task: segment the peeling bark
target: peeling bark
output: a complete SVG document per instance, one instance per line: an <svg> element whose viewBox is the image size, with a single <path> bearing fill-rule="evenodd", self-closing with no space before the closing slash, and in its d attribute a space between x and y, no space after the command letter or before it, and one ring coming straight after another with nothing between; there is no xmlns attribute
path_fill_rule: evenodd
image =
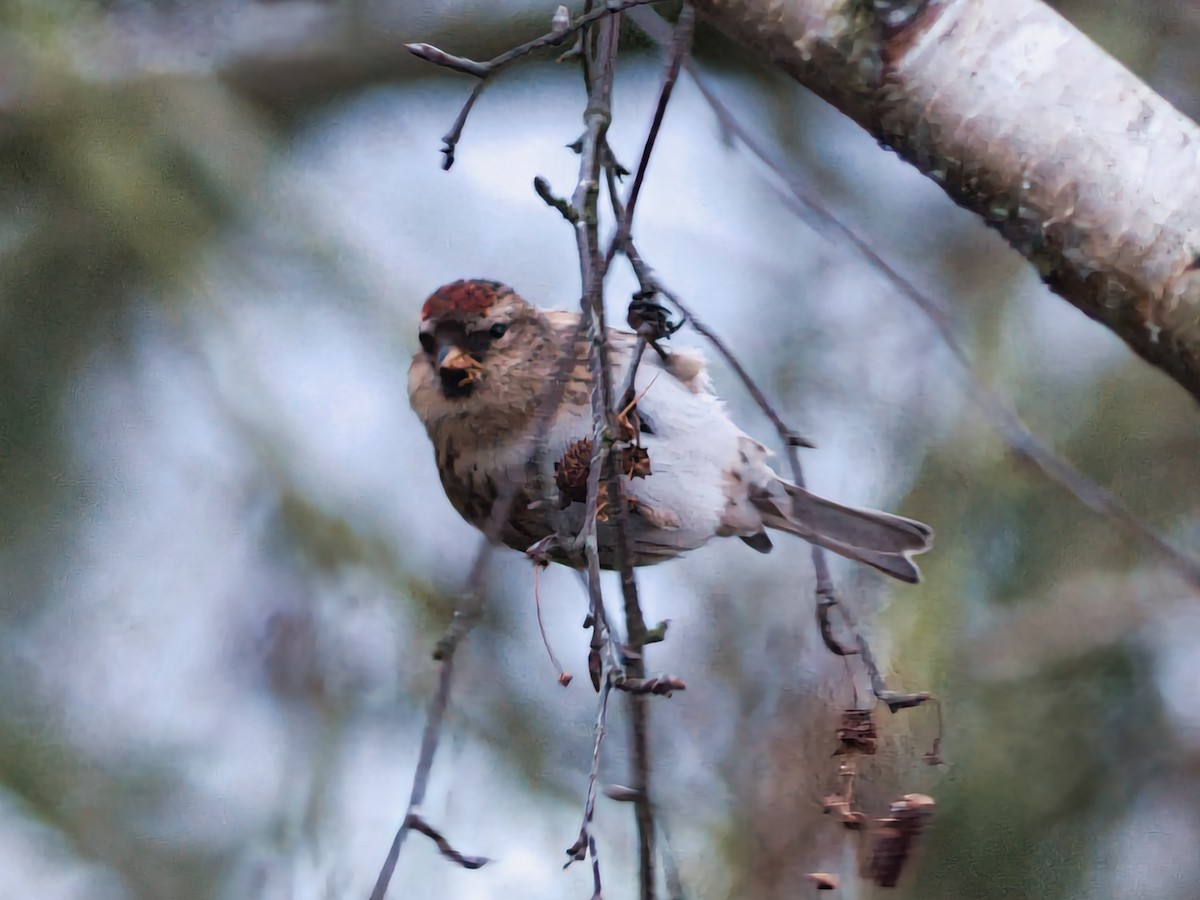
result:
<svg viewBox="0 0 1200 900"><path fill-rule="evenodd" d="M1050 288L1119 335L1131 348L1200 399L1200 128L1038 0L907 0L694 0L697 9L719 28L788 72L939 184L954 201L980 216L1032 262Z"/></svg>

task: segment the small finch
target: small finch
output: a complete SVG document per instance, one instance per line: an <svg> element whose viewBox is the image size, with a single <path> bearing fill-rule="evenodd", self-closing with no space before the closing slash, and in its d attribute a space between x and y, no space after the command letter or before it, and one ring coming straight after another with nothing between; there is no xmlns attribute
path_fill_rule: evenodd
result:
<svg viewBox="0 0 1200 900"><path fill-rule="evenodd" d="M576 340L579 313L538 309L502 283L472 278L444 285L424 302L419 330L420 347L409 370L409 399L432 440L442 484L453 507L472 525L484 529L504 477L522 481L500 538L509 546L524 552L540 542L548 558L580 569L586 561L573 539L583 526L586 475L592 432L591 385L585 340ZM629 504L629 522L636 566L651 565L700 547L714 537L736 536L764 554L773 547L767 529L783 531L912 584L921 576L910 557L930 549L933 531L923 523L887 513L838 505L781 479L767 463L768 450L733 424L712 390L703 359L697 352L675 350L663 355L647 350L636 373L637 406L624 417L621 477ZM545 387L567 349L575 354L561 400L534 468L527 467L535 416ZM637 336L611 328L607 334L615 384L621 384L631 363ZM615 568L616 531L603 511L598 526L599 559L605 568Z"/></svg>

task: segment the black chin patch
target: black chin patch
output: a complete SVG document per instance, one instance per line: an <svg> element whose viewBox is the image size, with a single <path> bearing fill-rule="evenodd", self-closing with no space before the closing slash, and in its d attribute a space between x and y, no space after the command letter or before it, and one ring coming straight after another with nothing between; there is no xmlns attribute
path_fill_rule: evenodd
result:
<svg viewBox="0 0 1200 900"><path fill-rule="evenodd" d="M443 394L448 398L462 398L470 395L473 388L473 382L469 380L467 371L446 369L440 372L440 380Z"/></svg>

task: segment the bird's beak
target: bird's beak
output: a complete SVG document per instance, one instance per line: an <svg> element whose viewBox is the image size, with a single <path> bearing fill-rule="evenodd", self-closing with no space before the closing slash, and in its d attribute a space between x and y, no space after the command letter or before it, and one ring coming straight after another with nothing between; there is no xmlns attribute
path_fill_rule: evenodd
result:
<svg viewBox="0 0 1200 900"><path fill-rule="evenodd" d="M455 345L444 345L438 349L437 358L437 363L439 371L461 372L479 368L479 362L461 348Z"/></svg>

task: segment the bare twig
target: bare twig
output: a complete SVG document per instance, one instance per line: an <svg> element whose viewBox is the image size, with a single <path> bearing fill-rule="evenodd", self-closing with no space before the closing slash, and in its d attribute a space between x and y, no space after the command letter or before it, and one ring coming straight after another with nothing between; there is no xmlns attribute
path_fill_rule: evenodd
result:
<svg viewBox="0 0 1200 900"><path fill-rule="evenodd" d="M806 486L797 448L813 445L789 428L741 363L714 331L696 317L694 313L666 288L641 259L631 241L627 240L623 248L644 290L652 290L667 298L700 334L704 336L740 379L755 402L774 427L784 448L794 484L802 488ZM814 544L811 548L811 558L815 576L816 612L822 637L828 649L839 656L859 654L868 672L873 690L881 700L892 695L852 614L840 600L833 583L825 550ZM666 25L657 18L634 10L629 14L635 23L663 47L673 48L673 40ZM829 611L834 605L838 608L855 635L855 648L846 647L834 638L829 620ZM732 115L727 119L719 116L723 126L732 134L742 138L744 130ZM691 59L683 59L683 67L696 81L696 68ZM707 100L712 103L717 100L705 86L698 85Z"/></svg>
<svg viewBox="0 0 1200 900"><path fill-rule="evenodd" d="M607 708L612 686L612 669L608 668L604 677L599 696L597 718L594 733L593 754L585 800L583 819L577 841L566 851L569 857L567 865L573 862L583 860L589 849L589 841L591 825L593 819L598 785L602 743L606 733ZM595 864L597 892L599 889L599 871L598 860ZM595 860L594 848L592 848L593 859Z"/></svg>
<svg viewBox="0 0 1200 900"><path fill-rule="evenodd" d="M619 32L619 17L604 18L599 27L594 58L583 53L588 76L588 104L584 114L585 128L580 151L580 175L571 203L582 214L575 226L583 289L583 318L589 319L590 358L593 376L592 408L595 428L593 470L603 470L612 504L615 536L614 560L619 571L627 626L627 643L623 657L626 678L645 678L642 653L647 633L633 570L633 548L628 526L628 511L620 467L609 451L618 432L603 302L604 265L598 235L598 204L602 157L611 116L612 85ZM655 897L654 826L649 790L650 767L646 695L630 696L631 741L634 764L634 785L642 797L635 805L639 850L639 895L644 900ZM594 547L595 518L586 527L592 531L589 548ZM592 562L589 558L589 581L593 581Z"/></svg>
<svg viewBox="0 0 1200 900"><path fill-rule="evenodd" d="M644 335L639 334L636 340L631 362L626 377L618 394L620 404L623 409L627 408L635 401L636 381L636 376L648 342Z"/></svg>
<svg viewBox="0 0 1200 900"><path fill-rule="evenodd" d="M541 36L509 50L488 61L478 61L448 53L437 47L421 42L406 44L405 48L415 56L431 63L473 76L479 80L463 105L453 125L443 138L443 170L449 170L455 162L455 151L468 117L476 101L492 76L514 61L539 49L561 45L596 21L631 7L650 4L661 0L609 0L595 9L591 9L573 21L564 21L556 14L552 21L551 31Z"/></svg>
<svg viewBox="0 0 1200 900"><path fill-rule="evenodd" d="M612 159L605 140L611 116L611 88L619 25L615 17L602 22L594 54L582 53L588 96L584 133L579 142L580 175L571 205L578 216L574 223L580 258L584 318L588 321L593 388L592 399L594 435L585 528L589 575L589 592L594 601L599 594L594 510L602 471L614 509L612 516L615 538L613 561L620 574L628 633L627 644L622 650L623 677L637 681L645 679L642 651L648 636L632 567L633 549L628 526L628 507L621 480L621 469L610 450L618 432L615 420L614 398L603 303L603 279L606 267L599 247L597 205L602 164ZM645 900L655 896L653 811L649 791L649 751L646 694L635 694L630 696L631 738L635 785L638 795L635 807L639 844L639 894Z"/></svg>
<svg viewBox="0 0 1200 900"><path fill-rule="evenodd" d="M824 598L819 598L817 605L817 616L820 635L826 648L835 655L845 657L857 654L857 649L848 647L841 643L834 634L832 621L830 615L831 611L838 606L836 599Z"/></svg>
<svg viewBox="0 0 1200 900"><path fill-rule="evenodd" d="M439 742L441 725L447 706L453 675L453 656L442 660L438 689L428 709L417 768L415 774L407 812L401 826L397 831L371 894L369 900L383 900L407 834L411 830L416 813L424 799L434 756Z"/></svg>
<svg viewBox="0 0 1200 900"><path fill-rule="evenodd" d="M614 255L629 243L633 217L643 180L679 70L687 54L694 25L694 11L690 4L685 3L681 10L679 22L674 28L669 61L650 128L640 156L635 178L626 201L622 201L617 180L625 173L616 161L611 149L607 149L604 173L613 212L618 224L605 255L604 266L606 274ZM624 382L618 394L622 408L627 407L633 400L637 372L647 344L656 336L653 329L637 328L638 337L634 348L633 357ZM653 296L653 287L639 274L642 292L647 297ZM656 351L664 352L655 345Z"/></svg>
<svg viewBox="0 0 1200 900"><path fill-rule="evenodd" d="M1146 549L1160 558L1192 585L1200 588L1200 562L1177 549L1131 512L1110 491L1077 470L1034 433L993 389L983 383L976 375L969 355L958 340L944 304L916 286L877 253L852 227L842 221L796 173L777 159L716 96L690 61L684 65L725 130L734 136L777 177L787 190L805 222L816 223L815 231L828 238L831 230L888 279L896 290L923 312L951 354L967 376L967 387L986 417L1016 454L1030 463L1048 479L1062 487L1086 507L1110 518ZM662 33L657 18L634 17L639 26Z"/></svg>
<svg viewBox="0 0 1200 900"><path fill-rule="evenodd" d="M616 253L630 237L633 217L652 151L680 70L688 54L695 23L695 13L691 4L684 2L678 20L673 30L668 52L668 68L663 80L652 121L624 208L619 216L616 232L606 253L604 263L606 270Z"/></svg>
<svg viewBox="0 0 1200 900"><path fill-rule="evenodd" d="M482 79L490 75L494 67L494 60L487 63L482 63L462 57L449 54L434 46L423 42L405 44L405 49L422 60Z"/></svg>
<svg viewBox="0 0 1200 900"><path fill-rule="evenodd" d="M614 802L631 803L636 801L640 795L636 790L628 786L610 783L604 787L603 791L606 797Z"/></svg>
<svg viewBox="0 0 1200 900"><path fill-rule="evenodd" d="M450 129L442 138L443 144L442 152L444 156L442 164L443 170L448 170L452 167L455 160L455 150L460 139L468 117L475 103L478 99L487 83L485 80L481 80L473 88Z"/></svg>
<svg viewBox="0 0 1200 900"><path fill-rule="evenodd" d="M614 17L601 21L592 49L590 32L584 31L580 57L588 95L584 133L575 144L580 157L579 177L569 203L556 197L544 179L535 180L536 192L574 226L579 257L582 289L581 322L586 322L592 390L593 437L582 530L575 544L583 543L593 638L588 663L595 683L599 680L600 646L613 646L599 582L600 568L597 519L601 482L605 483L613 508L610 517L615 527L614 561L620 572L629 636L620 661L626 678L644 679L641 650L647 636L632 568L633 556L620 468L611 451L618 432L603 302L604 260L599 248L598 223L599 177L607 154L606 133L611 120L611 94L620 22ZM631 696L631 739L639 797L635 809L639 838L639 887L642 900L655 896L653 818L648 793L649 757L644 696ZM590 815L586 814L580 838L572 848L573 858L595 844L590 833ZM611 674L598 689L606 692L611 686ZM594 802L590 785L587 809ZM598 863L593 859L599 891Z"/></svg>
<svg viewBox="0 0 1200 900"><path fill-rule="evenodd" d="M589 336L589 363L593 378L593 456L589 473L582 540L586 562L592 636L589 661L594 681L599 681L603 648L611 657L601 691L601 716L605 715L608 693L617 682L630 693L631 737L634 761L635 807L639 838L639 883L642 900L654 897L654 826L649 789L649 757L645 695L682 689L682 683L669 679L644 677L643 648L652 637L645 626L632 567L633 551L620 467L612 451L618 433L603 304L603 281L609 258L601 254L598 233L599 174L617 170L605 139L611 116L612 85L619 31L619 12L653 0L609 0L600 6L588 1L583 15L571 22L556 14L551 32L484 63L457 57L426 44L407 45L409 50L422 58L481 79L444 138L444 168L450 167L468 115L488 78L508 63L540 48L561 45L575 32L588 94L584 133L579 141L580 175L570 202L555 196L544 179L535 179L535 191L575 227L583 289L580 326ZM409 810L371 897L383 898L406 832L423 821L414 813L424 794L448 699L454 651L482 611L484 574L490 546L498 539L518 493L518 478L505 479L485 531L487 541L476 558L464 597L434 656L443 662L438 695L431 706ZM614 508L611 516L616 537L612 559L620 572L629 642L617 654L600 590L597 511L602 480ZM628 203L618 216L618 242L627 243L632 217L652 147L690 36L692 13L687 7L679 30L678 49L670 68ZM544 442L546 427L561 398L567 368L571 363L575 341L560 361L560 376L549 382L535 426L532 454ZM598 733L583 827L573 855L586 851L592 855L597 899L602 887L591 827L602 730ZM629 371L629 385L620 396L632 395L637 368L646 344L642 339ZM600 23L593 35L591 24Z"/></svg>
<svg viewBox="0 0 1200 900"><path fill-rule="evenodd" d="M602 900L602 888L600 866L596 846L595 836L589 833L588 840L588 851L593 863L593 879L594 891L591 900Z"/></svg>
<svg viewBox="0 0 1200 900"><path fill-rule="evenodd" d="M424 834L433 840L438 848L441 855L467 869L477 869L487 864L490 860L485 857L463 855L453 848L445 838L432 826L417 814L410 814L406 819L406 823L411 830Z"/></svg>
<svg viewBox="0 0 1200 900"><path fill-rule="evenodd" d="M518 494L519 474L513 470L501 482L501 487L484 531L484 537L474 561L463 596L456 608L450 625L435 649L434 656L441 664L437 691L428 707L420 752L405 817L395 836L369 900L384 900L407 833L413 826L413 817L424 800L446 710L453 678L453 657L457 646L477 621L482 610L487 564L492 547L497 543ZM571 341L560 355L553 378L548 381L533 422L526 457L530 462L541 453L550 424L561 401L568 373L574 365L575 341Z"/></svg>
<svg viewBox="0 0 1200 900"><path fill-rule="evenodd" d="M486 78L515 60L543 48L563 45L577 32L600 20L636 6L650 5L663 0L607 0L591 11L582 15L565 26L561 24L545 34L508 50L490 60L482 62L447 53L434 46L424 43L409 43L404 46L409 52L429 62L479 78Z"/></svg>
<svg viewBox="0 0 1200 900"><path fill-rule="evenodd" d="M546 204L558 210L565 220L574 225L578 223L578 213L567 200L554 194L547 180L541 176L536 176L533 183L535 191Z"/></svg>
<svg viewBox="0 0 1200 900"><path fill-rule="evenodd" d="M628 197L623 203L616 184L621 171L610 151L605 169L608 191L617 223L616 231L605 254L604 267L606 272L618 250L622 250L630 240L633 216L652 152L681 67L688 54L695 23L694 10L690 3L684 3L676 25L672 32L667 70L664 76L655 110ZM648 335L644 329L639 328L633 356L625 381L618 395L622 406L628 406L634 396L636 375L648 341ZM651 293L649 286L643 282L642 287L644 293Z"/></svg>

